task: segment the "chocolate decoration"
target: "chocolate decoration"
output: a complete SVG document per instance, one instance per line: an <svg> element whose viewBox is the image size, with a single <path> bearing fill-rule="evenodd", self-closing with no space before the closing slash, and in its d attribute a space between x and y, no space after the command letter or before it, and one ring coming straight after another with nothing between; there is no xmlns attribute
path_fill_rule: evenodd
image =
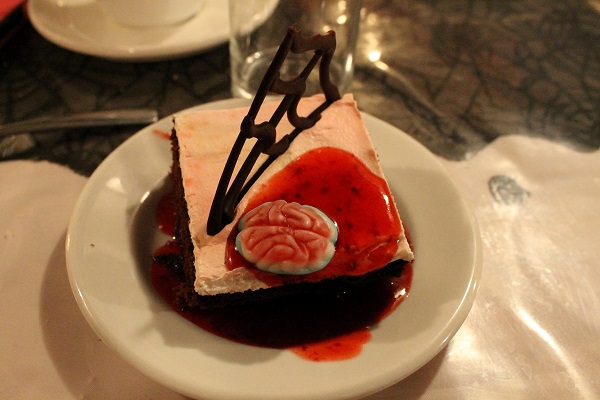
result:
<svg viewBox="0 0 600 400"><path fill-rule="evenodd" d="M218 184L207 222L207 233L212 236L216 235L228 224L232 222L235 216L235 207L262 173L279 155L284 153L300 132L313 126L320 118L322 111L335 101L341 98L337 87L330 79L329 67L336 47L335 33L331 30L324 35L317 35L307 38L302 37L300 29L294 24L288 28L287 33L263 78L247 114L241 123L240 132L233 146ZM319 81L326 100L306 117L298 116L297 107L306 89L306 80L319 60ZM280 69L290 51L297 54L314 49L314 55L299 75L291 80L283 81L280 77ZM284 95L283 99L269 120L258 124L254 122L261 106L269 92ZM258 139L234 179L233 172L245 142L249 138ZM276 128L285 114L295 129L276 143ZM248 178L252 169L261 153L270 155L252 177ZM233 182L229 185L233 177Z"/></svg>

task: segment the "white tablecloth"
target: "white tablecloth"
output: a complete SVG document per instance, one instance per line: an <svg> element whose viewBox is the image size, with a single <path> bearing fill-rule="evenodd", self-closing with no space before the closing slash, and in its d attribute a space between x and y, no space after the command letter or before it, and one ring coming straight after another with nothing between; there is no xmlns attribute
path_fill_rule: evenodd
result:
<svg viewBox="0 0 600 400"><path fill-rule="evenodd" d="M469 317L447 348L421 369L403 381L374 395L369 399L550 399L600 399L600 249L600 152L583 153L546 140L515 136L501 138L467 161L454 162L441 160L473 209L479 223L484 246L483 274L475 303ZM0 303L3 310L0 320L0 399L179 399L183 397L155 383L128 365L98 339L80 313L70 289L66 273L64 243L67 226L73 207L86 179L63 167L44 162L12 161L0 163Z"/></svg>

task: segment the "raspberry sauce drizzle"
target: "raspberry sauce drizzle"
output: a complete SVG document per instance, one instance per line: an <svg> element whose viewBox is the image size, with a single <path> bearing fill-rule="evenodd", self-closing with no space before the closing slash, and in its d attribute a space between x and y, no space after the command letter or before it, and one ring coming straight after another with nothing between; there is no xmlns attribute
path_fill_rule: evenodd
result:
<svg viewBox="0 0 600 400"><path fill-rule="evenodd" d="M361 276L389 263L397 248L400 229L400 222L396 213L391 211L391 194L384 180L370 171L355 155L329 146L312 150L302 155L272 177L253 198L246 208L247 212L262 204L280 199L316 207L337 224L339 232L334 256L325 269L307 275L297 276L284 276L260 271L242 257L235 248L235 238L239 232L236 226L230 233L227 244L226 263L230 269L243 267L253 272L260 279L272 285L293 282L318 282L324 279L342 276Z"/></svg>

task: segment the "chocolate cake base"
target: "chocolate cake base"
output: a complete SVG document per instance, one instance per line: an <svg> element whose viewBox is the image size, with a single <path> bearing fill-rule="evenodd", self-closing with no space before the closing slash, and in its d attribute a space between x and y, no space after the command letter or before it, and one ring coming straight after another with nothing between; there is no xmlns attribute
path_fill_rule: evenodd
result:
<svg viewBox="0 0 600 400"><path fill-rule="evenodd" d="M167 264L178 270L184 283L177 290L183 308L213 308L236 304L266 300L279 296L309 296L316 293L328 293L334 298L374 280L389 277L400 277L407 263L403 260L397 260L380 269L358 277L344 276L325 280L315 283L304 282L278 286L266 289L252 290L238 293L222 294L207 296L199 295L194 289L194 284L196 277L194 253L193 245L189 228L189 220L188 209L184 194L184 190L179 161L179 147L177 137L174 130L171 135L173 162L171 172L171 178L173 182L173 199L176 216L175 227L175 238L181 250L181 255Z"/></svg>

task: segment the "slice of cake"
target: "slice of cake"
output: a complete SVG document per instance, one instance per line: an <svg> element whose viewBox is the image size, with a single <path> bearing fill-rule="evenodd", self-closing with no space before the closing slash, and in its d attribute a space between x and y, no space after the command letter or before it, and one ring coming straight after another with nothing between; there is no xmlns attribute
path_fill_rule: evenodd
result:
<svg viewBox="0 0 600 400"><path fill-rule="evenodd" d="M346 282L382 273L400 273L404 264L414 259L395 203L378 161L377 155L352 96L346 95L323 110L319 121L311 128L303 130L284 153L268 166L240 200L237 206L234 220L214 236L207 235L207 223L211 204L225 163L239 132L240 123L248 113L248 108L197 111L175 116L172 136L173 158L172 174L174 185L177 217L176 236L182 251L186 282L182 291L189 305L210 305L231 299L237 301L301 290L306 287L342 280ZM259 218L259 231L248 231L250 225L255 229L257 223L243 218L250 213L257 214L264 203L281 214L287 204L294 204L287 215L294 215L310 206L308 221L330 221L332 232L317 235L323 244L323 256L313 256L318 246L314 234L287 234L293 228L285 217L282 225ZM294 271L285 257L299 259L278 251L279 263L256 261L250 250L265 255L291 237L294 248L307 249L306 262ZM323 94L301 99L297 107L298 115L308 115L325 101ZM258 113L256 121L269 120L279 102L263 103ZM295 128L284 118L277 127L277 140ZM267 216L273 211L262 211Z"/></svg>

